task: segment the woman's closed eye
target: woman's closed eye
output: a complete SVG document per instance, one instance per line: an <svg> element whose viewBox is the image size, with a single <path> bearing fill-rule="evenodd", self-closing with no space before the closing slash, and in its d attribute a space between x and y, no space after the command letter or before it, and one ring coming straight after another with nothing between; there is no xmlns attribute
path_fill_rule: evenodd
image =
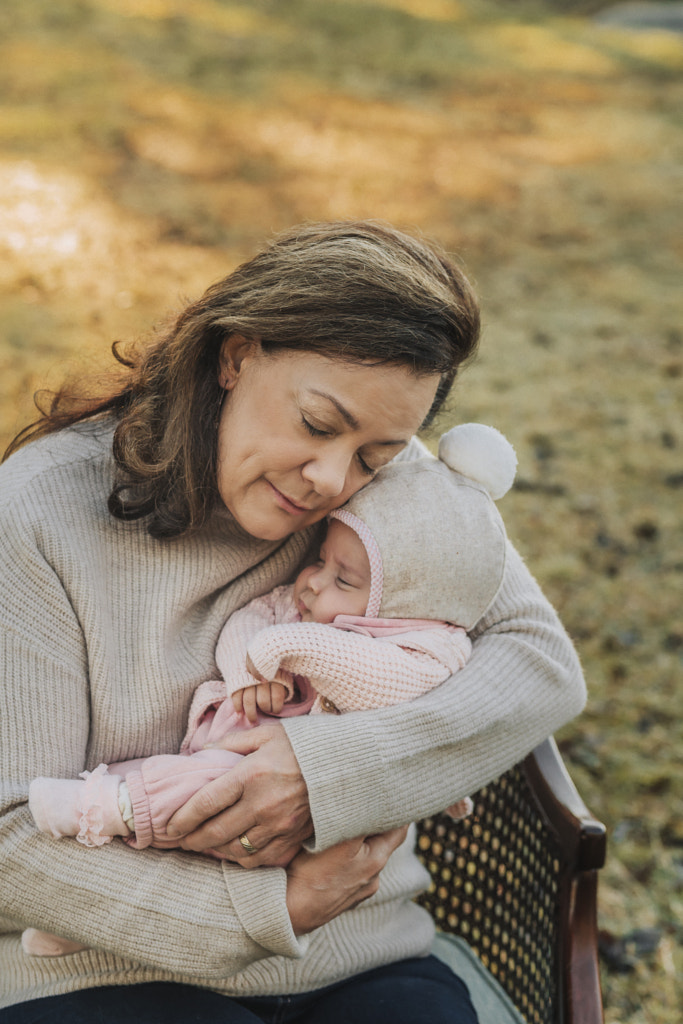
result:
<svg viewBox="0 0 683 1024"><path fill-rule="evenodd" d="M314 437L332 437L334 432L328 429L323 429L314 425L302 414L301 421L303 426L310 435Z"/></svg>
<svg viewBox="0 0 683 1024"><path fill-rule="evenodd" d="M374 476L378 470L368 465L368 464L361 455L359 452L357 456L361 471L366 475L370 476Z"/></svg>
<svg viewBox="0 0 683 1024"><path fill-rule="evenodd" d="M302 414L301 419L302 424L305 429L312 437L321 438L330 438L335 436L335 431L317 426L310 421L306 416ZM366 461L360 453L357 453L357 458L360 469L363 474L367 476L372 476L377 472L377 468L371 467Z"/></svg>

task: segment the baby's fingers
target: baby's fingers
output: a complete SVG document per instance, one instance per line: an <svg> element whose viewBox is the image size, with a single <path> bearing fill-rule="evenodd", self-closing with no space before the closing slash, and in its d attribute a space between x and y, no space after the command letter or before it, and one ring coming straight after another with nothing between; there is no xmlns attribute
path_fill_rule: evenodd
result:
<svg viewBox="0 0 683 1024"><path fill-rule="evenodd" d="M243 696L244 690L238 690L233 692L231 696L232 703L234 708L237 713L242 713L244 709L243 704Z"/></svg>
<svg viewBox="0 0 683 1024"><path fill-rule="evenodd" d="M270 714L273 712L272 699L272 684L266 681L261 681L255 688L257 706L260 711L266 714Z"/></svg>
<svg viewBox="0 0 683 1024"><path fill-rule="evenodd" d="M271 712L272 714L277 715L281 712L284 705L287 694L287 690L283 684L274 681L270 686Z"/></svg>
<svg viewBox="0 0 683 1024"><path fill-rule="evenodd" d="M258 721L257 686L251 686L244 689L242 693L243 712L247 718L252 724L256 724Z"/></svg>

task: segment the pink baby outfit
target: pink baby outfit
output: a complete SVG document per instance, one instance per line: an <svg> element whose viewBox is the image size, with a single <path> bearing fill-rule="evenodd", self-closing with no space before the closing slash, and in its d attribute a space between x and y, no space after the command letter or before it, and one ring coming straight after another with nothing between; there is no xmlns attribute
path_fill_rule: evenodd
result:
<svg viewBox="0 0 683 1024"><path fill-rule="evenodd" d="M216 660L224 679L204 682L195 693L189 714L188 727L179 754L160 755L108 765L107 776L116 776L116 787L98 787L104 765L87 775L88 798L80 822L79 840L86 845L99 845L110 840L105 824L116 818L116 810L105 813L97 806L98 794L111 800L120 780L124 778L129 789L136 833L126 835L126 828L116 830L131 847L177 848L180 836L168 837L165 827L172 816L198 789L236 765L243 755L220 749L204 749L205 745L220 741L228 732L254 728L244 715L236 712L229 697L236 691L254 684L255 678L246 667L248 659L260 676L284 683L289 695L280 716L327 712L338 713L393 705L416 697L444 681L467 663L472 645L464 629L446 623L339 616L332 625L302 622L293 600L293 586L285 586L256 599L232 615L223 628L217 645ZM40 826L35 785L30 802ZM259 714L259 722L267 722L271 716Z"/></svg>
<svg viewBox="0 0 683 1024"><path fill-rule="evenodd" d="M216 659L224 680L206 682L197 689L190 710L188 728L179 755L159 755L137 762L109 766L109 771L125 777L129 789L135 822L135 835L126 840L133 846L178 847L178 837L168 838L165 827L172 816L201 786L233 767L243 756L226 750L203 749L205 744L217 742L229 732L253 728L245 716L234 711L230 695L256 681L246 667L248 658L259 676L284 683L289 694L281 715L351 711L393 705L416 697L444 681L465 665L471 653L471 642L463 629L443 623L405 622L406 630L398 632L395 622L339 616L331 625L301 622L293 598L293 587L280 587L237 611L227 622L217 644ZM268 721L269 715L258 715L261 722Z"/></svg>

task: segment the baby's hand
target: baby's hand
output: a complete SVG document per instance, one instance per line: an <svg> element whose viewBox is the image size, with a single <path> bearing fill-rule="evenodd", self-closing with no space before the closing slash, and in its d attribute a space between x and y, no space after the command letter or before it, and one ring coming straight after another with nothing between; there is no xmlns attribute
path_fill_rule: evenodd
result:
<svg viewBox="0 0 683 1024"><path fill-rule="evenodd" d="M287 694L287 689L282 683L263 681L236 691L232 695L232 701L236 711L244 714L250 722L257 724L257 711L274 715L279 714L283 707Z"/></svg>

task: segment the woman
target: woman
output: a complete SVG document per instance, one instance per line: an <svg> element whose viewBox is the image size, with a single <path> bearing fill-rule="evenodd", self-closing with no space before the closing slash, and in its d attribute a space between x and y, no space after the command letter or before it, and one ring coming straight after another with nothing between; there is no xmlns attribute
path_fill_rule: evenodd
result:
<svg viewBox="0 0 683 1024"><path fill-rule="evenodd" d="M459 367L476 347L479 312L466 279L441 253L384 225L358 224L311 225L285 236L191 304L103 399L58 397L50 413L18 440L0 475L0 637L7 706L3 713L2 898L2 1022L80 1020L186 1021L189 1005L199 1021L376 1020L379 998L394 1021L475 1021L464 986L428 954L433 924L410 899L426 882L401 827L480 787L580 710L585 694L577 659L556 617L512 548L498 599L475 629L473 658L454 680L407 706L338 716L292 719L235 738L231 748L249 754L232 773L201 791L177 817L178 832L199 826L182 844L188 849L221 848L236 864L151 850L134 853L118 842L93 852L68 840L57 844L34 829L25 803L34 776L75 776L86 767L178 749L193 690L215 674L213 654L222 622L250 599L293 577L317 538L316 524L369 481L381 465L419 450L411 435L440 408ZM26 925L58 933L91 948L70 956L33 960L20 952L19 931ZM279 867L305 841L307 846L286 869Z"/></svg>

